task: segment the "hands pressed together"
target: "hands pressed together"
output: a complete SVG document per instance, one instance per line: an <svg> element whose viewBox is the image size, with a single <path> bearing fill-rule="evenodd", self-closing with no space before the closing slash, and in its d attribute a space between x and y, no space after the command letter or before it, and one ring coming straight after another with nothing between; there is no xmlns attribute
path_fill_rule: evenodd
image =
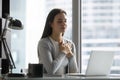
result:
<svg viewBox="0 0 120 80"><path fill-rule="evenodd" d="M70 43L64 43L60 42L59 45L59 49L60 51L65 53L67 57L72 57L73 55L71 45Z"/></svg>

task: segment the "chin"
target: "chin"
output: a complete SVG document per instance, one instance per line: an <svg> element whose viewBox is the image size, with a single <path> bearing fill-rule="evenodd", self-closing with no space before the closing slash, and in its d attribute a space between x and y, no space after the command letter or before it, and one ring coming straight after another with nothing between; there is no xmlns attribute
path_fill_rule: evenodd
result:
<svg viewBox="0 0 120 80"><path fill-rule="evenodd" d="M65 33L65 31L60 32L63 33Z"/></svg>
<svg viewBox="0 0 120 80"><path fill-rule="evenodd" d="M64 33L65 31L66 30L62 30L60 31Z"/></svg>

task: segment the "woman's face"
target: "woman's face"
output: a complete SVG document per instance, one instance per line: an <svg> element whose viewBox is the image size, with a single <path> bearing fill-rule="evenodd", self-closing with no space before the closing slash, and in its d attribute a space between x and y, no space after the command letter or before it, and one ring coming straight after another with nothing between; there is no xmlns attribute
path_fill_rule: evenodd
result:
<svg viewBox="0 0 120 80"><path fill-rule="evenodd" d="M60 13L55 16L54 20L51 25L53 33L52 31L52 33L58 34L66 32L65 31L67 26L66 22L67 20L66 19L66 15L64 13Z"/></svg>

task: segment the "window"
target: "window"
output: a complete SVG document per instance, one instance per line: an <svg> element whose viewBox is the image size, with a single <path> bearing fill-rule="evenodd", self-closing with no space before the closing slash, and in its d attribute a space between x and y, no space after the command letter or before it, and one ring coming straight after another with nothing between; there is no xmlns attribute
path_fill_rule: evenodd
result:
<svg viewBox="0 0 120 80"><path fill-rule="evenodd" d="M21 69L25 67L25 57L26 59L25 50L25 40L26 34L25 36L26 27L25 22L26 24L26 15L25 17L26 11L26 1L24 0L16 0L18 1L14 0L10 0L10 16L16 19L19 19L23 24L24 29L22 30L11 30L11 53L13 57L16 67L17 68L12 71L15 72L20 72L20 68Z"/></svg>
<svg viewBox="0 0 120 80"><path fill-rule="evenodd" d="M82 50L81 48L82 64L82 72L85 72L87 65L89 56L92 50L105 50L114 51L115 53L115 55L113 65L111 69L111 73L120 73L120 41L120 1L118 0L81 0L81 7L79 7L79 10L81 10L81 39L81 44Z"/></svg>

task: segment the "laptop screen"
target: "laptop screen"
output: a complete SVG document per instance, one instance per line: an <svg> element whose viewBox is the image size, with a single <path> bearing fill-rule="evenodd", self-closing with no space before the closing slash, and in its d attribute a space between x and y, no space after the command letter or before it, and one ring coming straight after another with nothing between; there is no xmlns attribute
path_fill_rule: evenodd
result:
<svg viewBox="0 0 120 80"><path fill-rule="evenodd" d="M112 51L92 51L90 55L90 57L88 63L87 69L85 74L88 75L108 75L110 72L111 67L113 62L114 54L114 52Z"/></svg>

